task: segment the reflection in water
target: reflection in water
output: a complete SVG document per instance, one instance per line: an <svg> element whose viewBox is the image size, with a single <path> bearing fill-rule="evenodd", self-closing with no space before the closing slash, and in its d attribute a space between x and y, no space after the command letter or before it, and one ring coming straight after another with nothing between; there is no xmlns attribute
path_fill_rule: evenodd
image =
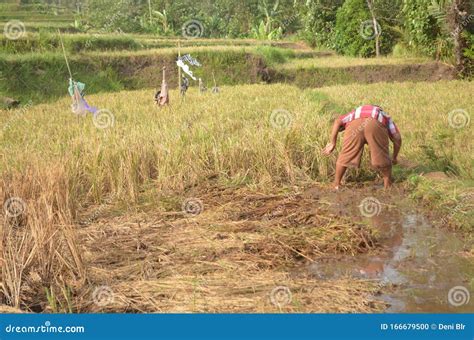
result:
<svg viewBox="0 0 474 340"><path fill-rule="evenodd" d="M423 216L413 212L401 214L399 209L392 211L386 209L379 215L370 219L380 234L379 238L383 249L375 258L364 255L333 260L321 261L312 264L309 269L313 276L322 280L328 280L348 276L378 281L381 286L390 286L394 288L393 292L377 297L391 306L385 312L474 312L474 295L468 304L457 307L451 306L448 302L448 291L455 286L463 286L472 292L472 281L474 277L474 265L473 261L462 256L464 243L454 234L431 226ZM335 209L341 210L341 206L336 203ZM346 212L351 210L345 205Z"/></svg>

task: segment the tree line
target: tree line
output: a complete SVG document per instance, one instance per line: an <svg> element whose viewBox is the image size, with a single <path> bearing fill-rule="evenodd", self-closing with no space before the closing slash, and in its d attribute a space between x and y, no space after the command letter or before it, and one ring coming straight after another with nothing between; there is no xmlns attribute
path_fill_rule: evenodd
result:
<svg viewBox="0 0 474 340"><path fill-rule="evenodd" d="M247 0L241 1L227 0L49 0L47 2L69 6L75 12L77 29L85 31L151 33L163 36L177 36L182 34L183 26L191 21L195 23L198 36L210 38L251 38L269 40L293 37L307 41L312 47L330 48L344 55L368 57L393 53L400 54L429 56L441 60L453 60L462 74L472 72L474 21L471 0ZM44 2L39 0L24 0L23 2Z"/></svg>

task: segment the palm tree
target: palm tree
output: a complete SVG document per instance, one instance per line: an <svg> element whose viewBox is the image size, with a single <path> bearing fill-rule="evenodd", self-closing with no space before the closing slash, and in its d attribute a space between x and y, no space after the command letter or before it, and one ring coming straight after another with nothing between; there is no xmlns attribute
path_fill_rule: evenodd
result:
<svg viewBox="0 0 474 340"><path fill-rule="evenodd" d="M452 37L454 48L454 53L456 68L460 75L466 75L468 68L467 64L471 61L464 55L464 50L469 46L463 33L468 25L471 18L470 13L470 0L432 0L432 5L429 7L432 14L438 21L443 29Z"/></svg>

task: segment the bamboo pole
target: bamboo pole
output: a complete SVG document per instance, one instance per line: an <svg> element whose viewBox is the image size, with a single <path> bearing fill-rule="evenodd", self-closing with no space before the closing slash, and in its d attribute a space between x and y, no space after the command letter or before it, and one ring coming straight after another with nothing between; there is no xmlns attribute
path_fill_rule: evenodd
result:
<svg viewBox="0 0 474 340"><path fill-rule="evenodd" d="M179 94L182 98L181 89L181 69L182 68L178 67L178 88ZM178 59L182 58L181 57L180 43L180 39L178 37Z"/></svg>
<svg viewBox="0 0 474 340"><path fill-rule="evenodd" d="M60 41L62 48L63 54L67 67L71 80L72 78L72 74L68 61L65 49L62 38L61 34L60 29L58 29L58 33L59 35Z"/></svg>

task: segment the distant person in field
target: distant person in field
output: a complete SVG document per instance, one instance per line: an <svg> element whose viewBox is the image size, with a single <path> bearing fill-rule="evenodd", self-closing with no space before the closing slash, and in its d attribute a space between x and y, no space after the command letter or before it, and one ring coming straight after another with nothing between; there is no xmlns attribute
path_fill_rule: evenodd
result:
<svg viewBox="0 0 474 340"><path fill-rule="evenodd" d="M342 179L348 167L360 167L361 160L365 144L369 145L372 166L382 174L384 181L384 187L387 188L391 186L392 165L397 164L397 158L401 147L402 141L400 133L397 127L391 118L383 111L381 107L373 105L365 105L359 107L353 111L335 119L332 130L331 136L331 140L322 151L326 155L330 155L336 147L338 133L345 130L342 149L337 160L335 179L334 183L336 190L340 187ZM389 151L389 139L394 143L393 155L391 158Z"/></svg>

